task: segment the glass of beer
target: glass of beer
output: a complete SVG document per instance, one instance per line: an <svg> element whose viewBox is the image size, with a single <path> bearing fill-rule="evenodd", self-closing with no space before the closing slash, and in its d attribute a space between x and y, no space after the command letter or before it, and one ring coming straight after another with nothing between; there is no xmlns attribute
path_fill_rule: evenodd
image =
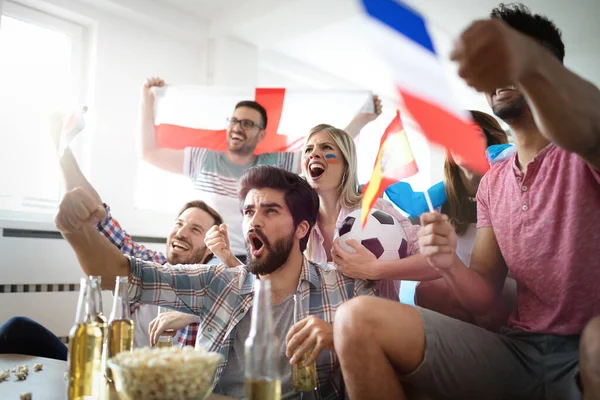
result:
<svg viewBox="0 0 600 400"><path fill-rule="evenodd" d="M314 390L317 385L316 362L313 362L307 365L305 364L306 360L310 357L311 351L307 351L292 367L292 383L293 387L296 392L309 392ZM294 294L294 324L305 318L303 311L302 301L299 294Z"/></svg>
<svg viewBox="0 0 600 400"><path fill-rule="evenodd" d="M168 335L161 335L159 337L155 347L159 348L168 347L172 347L173 345L173 340L172 336Z"/></svg>

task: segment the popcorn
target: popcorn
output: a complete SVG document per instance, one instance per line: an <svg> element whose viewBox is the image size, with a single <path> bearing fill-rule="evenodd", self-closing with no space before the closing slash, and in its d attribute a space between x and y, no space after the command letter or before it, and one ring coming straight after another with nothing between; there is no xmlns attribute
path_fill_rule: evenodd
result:
<svg viewBox="0 0 600 400"><path fill-rule="evenodd" d="M40 363L36 363L35 365L34 363L33 370L36 372L41 371L43 366L44 365Z"/></svg>
<svg viewBox="0 0 600 400"><path fill-rule="evenodd" d="M22 400L32 400L32 393L30 392L26 392L28 393L21 394L19 399Z"/></svg>
<svg viewBox="0 0 600 400"><path fill-rule="evenodd" d="M21 365L17 366L15 373L21 372L25 373L27 376L29 372L29 369L27 365Z"/></svg>
<svg viewBox="0 0 600 400"><path fill-rule="evenodd" d="M27 373L23 372L16 372L15 375L19 381L24 380L27 378Z"/></svg>
<svg viewBox="0 0 600 400"><path fill-rule="evenodd" d="M0 370L0 382L1 382L7 379L10 375L11 371L9 370Z"/></svg>
<svg viewBox="0 0 600 400"><path fill-rule="evenodd" d="M130 398L150 400L170 400L186 398L203 398L209 394L214 381L215 371L222 358L218 353L210 353L187 345L182 349L177 347L151 348L146 347L128 352L119 353L109 361L109 365L116 365L112 369L117 391L127 393Z"/></svg>

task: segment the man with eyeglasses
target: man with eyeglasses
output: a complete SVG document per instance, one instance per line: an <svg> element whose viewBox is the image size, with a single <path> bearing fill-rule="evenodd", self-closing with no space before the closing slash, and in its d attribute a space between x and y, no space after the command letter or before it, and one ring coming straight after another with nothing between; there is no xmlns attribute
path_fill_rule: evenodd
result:
<svg viewBox="0 0 600 400"><path fill-rule="evenodd" d="M157 167L169 172L186 175L191 179L195 190L201 193L200 198L214 207L224 219L225 225L213 229L220 229L222 233L217 240L229 241L223 244L226 249L221 253L215 249L220 246L207 242L210 248L221 261L227 263L227 258L236 257L244 263L246 258L246 251L242 230L242 222L237 195L237 182L248 168L259 165L274 165L292 172L300 173L300 154L280 152L255 155L254 151L258 143L264 139L267 122L267 114L265 108L255 101L242 101L237 104L231 117L227 119L226 139L228 146L227 151L221 152L199 148L174 149L160 148L156 145L154 117L154 95L151 87L164 87L165 81L159 78L148 78L142 87L142 115L140 129L140 140L143 159ZM375 113L358 113L345 130L355 138L365 125L374 120L381 112L381 101L374 95Z"/></svg>

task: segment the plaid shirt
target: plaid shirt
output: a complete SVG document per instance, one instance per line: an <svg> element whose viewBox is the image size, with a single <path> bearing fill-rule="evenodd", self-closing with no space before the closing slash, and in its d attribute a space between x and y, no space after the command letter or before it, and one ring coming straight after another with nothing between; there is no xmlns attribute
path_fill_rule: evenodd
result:
<svg viewBox="0 0 600 400"><path fill-rule="evenodd" d="M162 253L149 249L133 240L131 236L121 227L117 220L113 218L110 212L110 208L107 204L103 204L106 211L106 217L101 222L97 224L96 229L102 234L114 245L121 250L122 254L135 257L145 261L151 261L164 265L167 261L166 256ZM188 345L193 346L195 345L198 328L199 323L193 323L179 331L176 336L176 341L182 346ZM140 302L131 302L131 316L140 308Z"/></svg>
<svg viewBox="0 0 600 400"><path fill-rule="evenodd" d="M200 328L197 344L209 351L214 351L223 355L225 361L218 367L213 388L217 385L225 367L236 336L236 327L252 306L253 300L253 285L256 277L247 271L244 266L229 268L224 265L161 265L140 260L130 257L130 297L136 301L155 304L199 315L203 323ZM305 261L303 265L297 290L302 299L305 312L302 318L313 314L329 323L333 323L336 310L343 303L356 295L377 295L374 285L366 281L350 279L340 274L332 267L326 264L317 264ZM318 392L320 399L344 399L344 389L339 362L336 355L328 351L322 351L317 360Z"/></svg>

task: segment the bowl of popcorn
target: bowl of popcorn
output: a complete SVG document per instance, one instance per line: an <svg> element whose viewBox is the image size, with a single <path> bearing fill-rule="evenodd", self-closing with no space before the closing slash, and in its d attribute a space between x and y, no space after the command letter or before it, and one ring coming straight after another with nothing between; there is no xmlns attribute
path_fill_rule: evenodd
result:
<svg viewBox="0 0 600 400"><path fill-rule="evenodd" d="M212 391L216 368L222 361L222 356L216 353L194 348L190 346L182 348L175 347L153 348L146 347L127 352L120 353L107 361L112 372L115 388L121 400L134 400L138 399L153 400L204 400Z"/></svg>

